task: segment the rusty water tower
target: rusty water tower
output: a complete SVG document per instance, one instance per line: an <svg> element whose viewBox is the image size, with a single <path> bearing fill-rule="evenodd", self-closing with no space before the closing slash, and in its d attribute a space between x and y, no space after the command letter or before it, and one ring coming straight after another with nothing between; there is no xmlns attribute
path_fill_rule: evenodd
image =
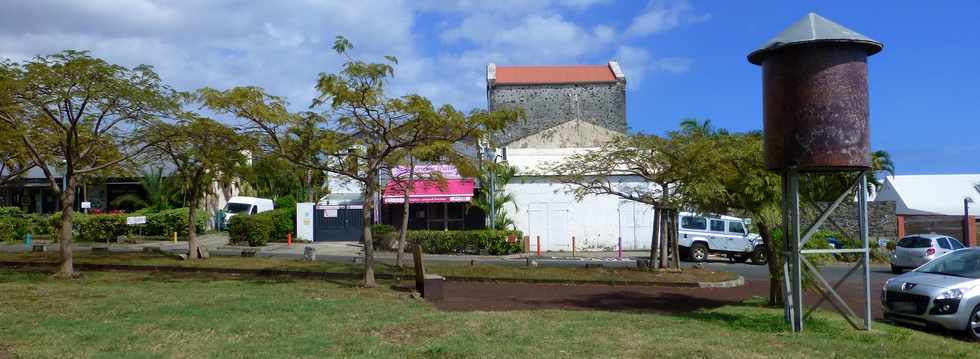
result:
<svg viewBox="0 0 980 359"><path fill-rule="evenodd" d="M882 44L813 13L810 13L761 47L748 55L749 62L763 67L764 125L766 164L771 171L794 167L802 171L817 171L841 169L870 168L868 83L867 78L867 57L882 51Z"/></svg>
<svg viewBox="0 0 980 359"><path fill-rule="evenodd" d="M871 324L870 265L868 237L867 181L871 164L867 57L882 51L882 44L813 13L808 14L748 56L749 63L763 66L763 123L766 166L771 170L781 172L783 180L783 231L785 235L784 293L786 319L793 331L802 331L805 315L803 309L803 268L810 272L824 299L830 301L854 328L868 330ZM842 253L861 254L862 258L845 278L863 266L865 298L863 319L857 315L822 276L806 254ZM805 231L801 231L800 202L800 173L813 175L855 173L853 184L829 206L817 206L821 214ZM805 245L842 202L857 197L858 236L863 248L829 249L805 249Z"/></svg>

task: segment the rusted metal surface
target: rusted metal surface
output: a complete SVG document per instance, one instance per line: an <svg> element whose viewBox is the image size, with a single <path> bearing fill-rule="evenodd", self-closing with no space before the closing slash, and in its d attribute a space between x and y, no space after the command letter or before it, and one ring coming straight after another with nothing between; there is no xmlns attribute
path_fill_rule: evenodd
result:
<svg viewBox="0 0 980 359"><path fill-rule="evenodd" d="M841 42L813 42L784 47L767 54L762 60L763 76L765 154L768 168L774 170L796 167L802 171L841 170L866 168L870 166L869 129L869 108L867 74L867 48L861 44Z"/></svg>

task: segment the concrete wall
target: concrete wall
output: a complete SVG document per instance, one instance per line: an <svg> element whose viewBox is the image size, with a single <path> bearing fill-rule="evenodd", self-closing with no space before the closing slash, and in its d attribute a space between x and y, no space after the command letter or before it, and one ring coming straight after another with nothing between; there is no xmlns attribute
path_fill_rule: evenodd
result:
<svg viewBox="0 0 980 359"><path fill-rule="evenodd" d="M498 145L504 145L572 120L578 119L614 131L623 133L627 132L625 82L613 83L577 84L523 85L496 85L489 90L490 109L513 108L525 109L526 121L512 126L497 138ZM571 147L555 143L547 147Z"/></svg>
<svg viewBox="0 0 980 359"><path fill-rule="evenodd" d="M868 202L869 237L872 242L882 239L893 240L898 237L898 222L895 202L890 201ZM834 212L830 218L833 222L842 227L844 234L849 238L856 241L859 237L859 227L857 213L857 202L845 201ZM801 206L802 217L801 222L801 232L806 230L819 215L816 209L810 206ZM838 231L837 227L827 221L820 228L826 230ZM830 203L821 203L823 208L829 207Z"/></svg>
<svg viewBox="0 0 980 359"><path fill-rule="evenodd" d="M536 149L555 148L582 148L599 147L617 137L623 135L623 133L607 129L591 123L581 120L571 120L556 126L517 140L510 143L507 148L532 148Z"/></svg>
<svg viewBox="0 0 980 359"><path fill-rule="evenodd" d="M542 251L571 251L572 236L576 237L576 250L615 250L618 245L618 238L622 237L623 250L649 249L652 232L653 212L651 207L608 195L590 196L579 202L571 195L565 193L566 186L556 182L548 177L517 177L505 186L505 191L513 195L516 202L505 207L518 229L530 238L531 251L536 251L536 238L540 235ZM622 177L622 182L629 184L643 184L638 178Z"/></svg>

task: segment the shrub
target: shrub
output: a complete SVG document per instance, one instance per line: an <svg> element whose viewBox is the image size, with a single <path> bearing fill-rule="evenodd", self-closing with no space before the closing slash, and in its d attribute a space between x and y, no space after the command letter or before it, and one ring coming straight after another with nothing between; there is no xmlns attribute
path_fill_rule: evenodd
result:
<svg viewBox="0 0 980 359"><path fill-rule="evenodd" d="M115 241L118 236L134 234L140 232L145 236L162 236L170 240L174 231L178 232L178 237L185 240L188 236L187 223L187 217L189 212L187 208L182 208L152 213L145 213L139 214L147 217L147 223L139 227L127 225L126 218L135 214L87 214L77 213L73 214L74 229L77 241ZM61 213L54 213L47 220L51 235L55 240L60 235L61 221ZM198 216L196 223L197 233L205 231L206 215L202 210Z"/></svg>
<svg viewBox="0 0 980 359"><path fill-rule="evenodd" d="M0 216L0 242L10 242L24 240L28 232L30 223L27 217L21 216Z"/></svg>
<svg viewBox="0 0 980 359"><path fill-rule="evenodd" d="M272 235L274 229L273 216L257 214L258 215L236 215L229 220L228 231L229 229L229 240L235 244L247 243L251 246L263 246L268 242Z"/></svg>
<svg viewBox="0 0 980 359"><path fill-rule="evenodd" d="M521 231L485 230L453 231L409 231L407 235L408 241L421 246L426 253L440 254L455 253L464 253L477 254L481 249L485 249L492 255L503 255L517 253L522 250L520 242L508 243L507 238L509 234L521 239Z"/></svg>
<svg viewBox="0 0 980 359"><path fill-rule="evenodd" d="M189 211L186 207L176 209L166 210L154 213L148 213L144 214L147 218L147 222L142 230L144 235L161 235L169 238L175 230L180 238L187 238L188 234L187 225ZM195 222L196 232L203 233L207 219L207 214L202 211L198 211L198 217Z"/></svg>
<svg viewBox="0 0 980 359"><path fill-rule="evenodd" d="M396 228L387 224L375 224L371 226L372 242L375 249L389 250L393 250L397 248L398 233Z"/></svg>
<svg viewBox="0 0 980 359"><path fill-rule="evenodd" d="M272 224L272 231L270 235L269 241L275 242L280 241L286 241L287 235L295 232L295 207L291 208L282 208L257 214L256 216L268 217Z"/></svg>

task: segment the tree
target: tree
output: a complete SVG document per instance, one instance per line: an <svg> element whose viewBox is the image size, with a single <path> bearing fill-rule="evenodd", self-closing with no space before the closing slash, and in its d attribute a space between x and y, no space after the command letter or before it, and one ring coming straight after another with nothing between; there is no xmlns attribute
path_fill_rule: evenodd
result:
<svg viewBox="0 0 980 359"><path fill-rule="evenodd" d="M690 186L701 189L687 193L685 200L691 207L703 212L724 213L733 213L751 217L765 246L770 282L769 305L779 305L783 304L782 279L782 261L781 246L775 243L774 229L780 228L782 221L781 215L782 181L779 175L766 168L763 151L763 135L759 132L754 132L730 134L726 132L709 132L707 139L715 150L702 157L702 163L708 165L691 178Z"/></svg>
<svg viewBox="0 0 980 359"><path fill-rule="evenodd" d="M73 209L77 186L84 177L108 173L119 168L120 164L143 152L150 144L143 141L145 126L174 111L173 91L164 85L149 66L140 65L130 69L91 57L85 52L65 51L57 54L36 58L22 63L4 62L0 71L0 86L5 92L0 97L0 122L17 135L31 162L44 173L50 187L60 198L62 217L60 233L60 267L57 276L70 277L74 275L71 246L72 242ZM58 181L59 174L63 179L63 183Z"/></svg>
<svg viewBox="0 0 980 359"><path fill-rule="evenodd" d="M635 134L617 137L597 150L576 154L547 168L546 172L555 175L563 183L569 186L568 192L574 194L579 201L590 195L611 195L655 207L654 233L651 245L651 261L657 268L679 268L679 250L673 229L677 210L685 207L687 196L704 191L703 187L692 186L692 176L711 169L700 159L709 155L714 150L706 139L710 137L711 127L709 122L684 121L680 130L670 132L664 137L646 134ZM642 183L629 184L623 180L624 175L641 179ZM672 253L672 260L667 262Z"/></svg>
<svg viewBox="0 0 980 359"><path fill-rule="evenodd" d="M187 114L172 124L159 124L153 133L159 137L154 148L174 166L174 177L180 181L184 189L188 207L188 259L201 259L196 233L196 219L203 197L212 191L214 182L226 183L231 181L245 163L246 158L242 151L247 147L235 130L214 120L192 114Z"/></svg>
<svg viewBox="0 0 980 359"><path fill-rule="evenodd" d="M512 194L505 191L505 187L516 174L516 167L509 166L505 163L484 162L482 172L480 175L480 182L486 191L483 196L477 196L472 199L470 208L478 208L488 215L494 218L494 229L499 230L516 229L515 224L509 216L505 205L514 203L514 198ZM495 193L491 193L489 185L492 175ZM491 210L490 200L493 195L493 207Z"/></svg>
<svg viewBox="0 0 980 359"><path fill-rule="evenodd" d="M351 55L353 46L347 39L338 36L333 49L347 60L338 74L320 73L316 88L320 94L313 102L312 109L324 109L323 113L292 114L287 109L287 104L281 98L269 95L259 88L243 87L226 90L202 89L199 94L204 104L214 111L245 119L267 135L269 147L291 162L307 168L344 176L360 183L365 201L363 212L363 235L365 262L364 286L375 287L373 241L371 230L373 199L379 191L379 177L385 167L391 164L399 151L423 148L444 149L463 139L479 139L489 132L498 131L518 117L514 111L476 112L466 115L448 105L436 109L427 98L414 94L392 99L386 95L388 81L393 75L397 59L387 55L384 63L372 63L354 59ZM315 155L310 157L301 151L315 148ZM451 152L445 152L448 160L459 159ZM312 121L315 126L303 126L304 121Z"/></svg>

